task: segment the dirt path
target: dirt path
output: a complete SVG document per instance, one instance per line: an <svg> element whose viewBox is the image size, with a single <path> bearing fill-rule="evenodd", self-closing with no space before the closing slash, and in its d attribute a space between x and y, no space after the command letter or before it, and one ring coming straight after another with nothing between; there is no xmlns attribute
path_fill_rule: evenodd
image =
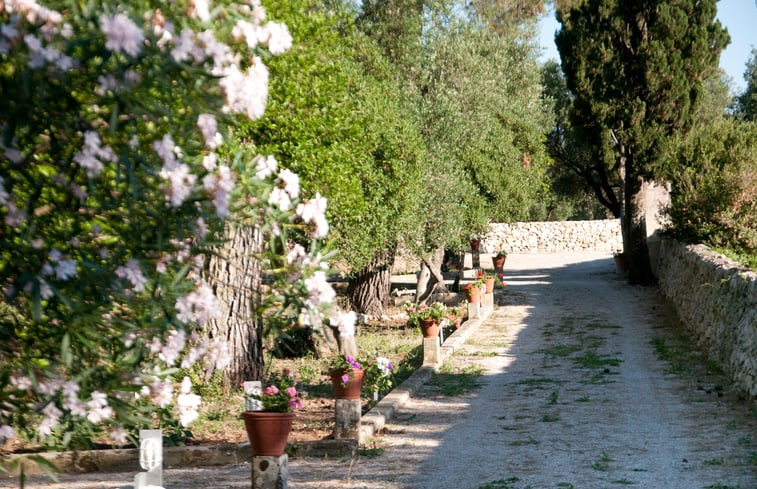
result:
<svg viewBox="0 0 757 489"><path fill-rule="evenodd" d="M507 266L509 288L499 299L502 305L452 360L452 367L403 408L381 436L356 460L329 460L298 458L290 460L289 489L339 488L426 489L446 488L463 489L587 489L625 486L654 489L757 489L757 410L754 403L743 401L703 368L680 367L681 373L671 373L671 363L657 359L655 346L665 354L673 351L677 333L670 325L655 288L631 287L617 274L609 254L510 255ZM164 484L167 489L203 487L249 487L249 465L211 469L167 470ZM67 478L59 484L35 483L30 486L78 489L128 487L134 474L92 474ZM459 396L442 395L442 388L471 385L472 379L460 374L477 367L485 369L479 387ZM680 350L673 364L692 353Z"/></svg>

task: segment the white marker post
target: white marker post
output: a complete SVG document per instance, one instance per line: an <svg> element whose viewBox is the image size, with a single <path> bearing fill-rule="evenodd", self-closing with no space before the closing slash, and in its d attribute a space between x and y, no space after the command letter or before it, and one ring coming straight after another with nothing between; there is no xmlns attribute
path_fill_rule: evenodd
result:
<svg viewBox="0 0 757 489"><path fill-rule="evenodd" d="M162 488L162 430L140 430L140 466L147 472L142 472L135 475L134 484L135 489L148 489Z"/></svg>

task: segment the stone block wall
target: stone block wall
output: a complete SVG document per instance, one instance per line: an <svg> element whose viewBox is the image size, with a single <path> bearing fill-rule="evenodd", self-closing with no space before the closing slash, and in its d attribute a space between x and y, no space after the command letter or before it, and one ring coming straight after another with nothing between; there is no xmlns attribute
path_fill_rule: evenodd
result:
<svg viewBox="0 0 757 489"><path fill-rule="evenodd" d="M500 250L504 250L509 253L526 253L576 251L603 251L612 252L623 248L620 221L619 219L605 220L529 222L509 223L491 223L489 231L482 238L481 252L486 253L494 253Z"/></svg>
<svg viewBox="0 0 757 489"><path fill-rule="evenodd" d="M657 270L661 292L675 304L679 318L693 330L699 342L707 348L712 358L747 392L753 397L757 397L757 273L745 270L738 264L702 245L685 245L669 239L662 239Z"/></svg>

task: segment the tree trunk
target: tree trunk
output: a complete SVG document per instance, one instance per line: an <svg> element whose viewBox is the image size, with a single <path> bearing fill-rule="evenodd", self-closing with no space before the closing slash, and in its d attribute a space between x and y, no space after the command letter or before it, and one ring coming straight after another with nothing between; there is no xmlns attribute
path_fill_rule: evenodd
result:
<svg viewBox="0 0 757 489"><path fill-rule="evenodd" d="M423 303L435 292L447 292L441 271L441 267L444 256L444 247L439 247L431 253L429 257L423 257L420 271L417 282L415 301L418 303Z"/></svg>
<svg viewBox="0 0 757 489"><path fill-rule="evenodd" d="M642 177L635 175L630 166L632 161L632 157L627 157L624 184L624 211L621 219L624 247L624 251L630 259L629 274L629 283L633 284L646 285L654 283L654 277L652 273L647 243L645 204L643 186L644 181Z"/></svg>
<svg viewBox="0 0 757 489"><path fill-rule="evenodd" d="M220 315L212 320L206 325L205 332L209 338L217 338L227 342L231 359L231 363L224 373L227 386L236 386L247 380L262 380L264 367L261 332L262 328L254 313L254 304L259 301L258 292L261 285L261 270L259 264L253 255L261 250L262 238L258 229L245 224L226 224L225 236L227 240L220 248L217 254L211 256L206 271L207 275L206 279L213 289L220 302Z"/></svg>
<svg viewBox="0 0 757 489"><path fill-rule="evenodd" d="M391 288L391 269L394 257L394 251L387 251L375 257L371 264L365 267L350 279L348 289L352 309L359 313L374 316L381 316L388 301Z"/></svg>

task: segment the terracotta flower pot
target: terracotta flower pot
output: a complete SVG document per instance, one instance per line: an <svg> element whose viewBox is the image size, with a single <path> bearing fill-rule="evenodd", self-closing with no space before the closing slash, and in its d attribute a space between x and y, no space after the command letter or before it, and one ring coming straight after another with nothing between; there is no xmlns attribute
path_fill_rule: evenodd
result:
<svg viewBox="0 0 757 489"><path fill-rule="evenodd" d="M618 269L623 272L627 271L630 265L630 261L628 257L624 256L614 256L614 260Z"/></svg>
<svg viewBox="0 0 757 489"><path fill-rule="evenodd" d="M493 293L495 280L496 279L492 278L490 279L485 279L486 294L487 293Z"/></svg>
<svg viewBox="0 0 757 489"><path fill-rule="evenodd" d="M294 412L280 412L246 411L242 415L253 455L272 456L279 456L284 453L295 414Z"/></svg>
<svg viewBox="0 0 757 489"><path fill-rule="evenodd" d="M478 251L479 251L480 244L480 240L474 239L476 240L470 240L470 244L471 250L475 252Z"/></svg>
<svg viewBox="0 0 757 489"><path fill-rule="evenodd" d="M492 263L495 270L501 270L504 266L506 260L506 256L499 257L495 256L492 256Z"/></svg>
<svg viewBox="0 0 757 489"><path fill-rule="evenodd" d="M476 303L480 302L480 293L481 289L477 287L472 287L468 289L467 288L465 293L467 299L469 303Z"/></svg>
<svg viewBox="0 0 757 489"><path fill-rule="evenodd" d="M345 368L340 370L332 370L330 374L331 379L336 399L360 399L364 376L364 370L360 369L352 369L350 374ZM349 380L346 384L342 382L342 375L349 374Z"/></svg>
<svg viewBox="0 0 757 489"><path fill-rule="evenodd" d="M426 319L419 319L419 325L421 330L424 338L431 338L438 337L439 333L440 324L436 320L432 318Z"/></svg>

